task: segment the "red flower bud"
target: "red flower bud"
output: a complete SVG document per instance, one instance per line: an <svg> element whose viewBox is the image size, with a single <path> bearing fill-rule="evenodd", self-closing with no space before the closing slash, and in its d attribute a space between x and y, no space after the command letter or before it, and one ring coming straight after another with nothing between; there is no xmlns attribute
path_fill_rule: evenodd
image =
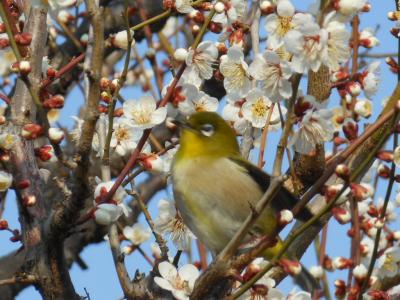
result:
<svg viewBox="0 0 400 300"><path fill-rule="evenodd" d="M35 154L40 160L44 161L48 161L53 158L54 154L54 151L52 146L50 145L45 145L37 149L36 147L34 150Z"/></svg>
<svg viewBox="0 0 400 300"><path fill-rule="evenodd" d="M8 229L8 222L4 219L0 219L0 230L4 230Z"/></svg>
<svg viewBox="0 0 400 300"><path fill-rule="evenodd" d="M26 46L30 45L32 40L32 36L31 34L27 32L22 32L24 33L19 33L14 36L16 43L20 45Z"/></svg>
<svg viewBox="0 0 400 300"><path fill-rule="evenodd" d="M28 179L24 179L20 181L17 184L17 188L20 189L25 189L29 187L30 185L30 181Z"/></svg>
<svg viewBox="0 0 400 300"><path fill-rule="evenodd" d="M35 139L43 134L43 130L42 126L33 123L29 123L24 126L21 133L22 137L29 140L34 139Z"/></svg>
<svg viewBox="0 0 400 300"><path fill-rule="evenodd" d="M64 97L61 95L56 95L43 101L43 107L47 109L58 109L63 108L64 104Z"/></svg>

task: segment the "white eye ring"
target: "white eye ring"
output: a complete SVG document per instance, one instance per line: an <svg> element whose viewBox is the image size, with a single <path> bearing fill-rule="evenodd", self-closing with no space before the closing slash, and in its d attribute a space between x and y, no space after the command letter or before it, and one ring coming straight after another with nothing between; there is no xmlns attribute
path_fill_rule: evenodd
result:
<svg viewBox="0 0 400 300"><path fill-rule="evenodd" d="M203 126L202 124L201 130L200 130L203 135L209 137L213 135L214 133L214 126L210 124L204 124Z"/></svg>

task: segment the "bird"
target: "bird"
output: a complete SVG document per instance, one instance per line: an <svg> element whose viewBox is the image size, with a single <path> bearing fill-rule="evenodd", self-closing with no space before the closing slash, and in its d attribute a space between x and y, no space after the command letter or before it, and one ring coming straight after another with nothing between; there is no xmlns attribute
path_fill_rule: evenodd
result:
<svg viewBox="0 0 400 300"><path fill-rule="evenodd" d="M176 205L183 221L197 238L215 255L222 251L230 241L250 214L252 209L262 197L271 182L271 176L244 158L241 154L236 134L229 124L215 112L196 112L184 120L175 120L175 124L180 128L180 144L171 165L173 192ZM286 189L282 187L272 201L261 213L257 220L244 239L243 243L249 242L257 236L266 236L276 235L278 227L278 214L282 209L292 209L297 202L297 198ZM279 252L282 246L282 240L278 237L277 243L272 247L265 250L262 254L266 259L270 259ZM298 214L297 218L304 221L310 219L313 215L306 207ZM307 289L311 290L315 288L315 279L307 272L300 281L314 280L314 282L305 284ZM306 271L302 267L302 272Z"/></svg>

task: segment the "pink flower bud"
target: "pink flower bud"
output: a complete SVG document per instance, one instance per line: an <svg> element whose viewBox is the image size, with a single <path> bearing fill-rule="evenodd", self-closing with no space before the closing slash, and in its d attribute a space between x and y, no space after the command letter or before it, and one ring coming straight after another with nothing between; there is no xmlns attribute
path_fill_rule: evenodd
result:
<svg viewBox="0 0 400 300"><path fill-rule="evenodd" d="M392 151L384 150L380 150L377 154L377 158L383 161L388 162L392 162L393 160L393 153Z"/></svg>
<svg viewBox="0 0 400 300"><path fill-rule="evenodd" d="M151 155L142 156L144 157L140 158L140 162L144 168L145 168L148 170L163 172L164 170L164 163L160 156L159 156L155 154L149 154Z"/></svg>
<svg viewBox="0 0 400 300"><path fill-rule="evenodd" d="M383 164L380 164L377 169L377 172L380 177L385 178L385 179L390 177L390 168L387 166Z"/></svg>
<svg viewBox="0 0 400 300"><path fill-rule="evenodd" d="M100 80L100 88L103 90L107 90L110 86L111 82L108 78L104 77L103 76Z"/></svg>
<svg viewBox="0 0 400 300"><path fill-rule="evenodd" d="M350 186L353 197L358 201L361 201L367 199L370 195L370 194L367 188L364 186L360 184L356 183L351 183Z"/></svg>
<svg viewBox="0 0 400 300"><path fill-rule="evenodd" d="M344 124L343 125L343 131L347 139L351 141L357 138L358 136L358 124L355 122L351 120L346 120Z"/></svg>

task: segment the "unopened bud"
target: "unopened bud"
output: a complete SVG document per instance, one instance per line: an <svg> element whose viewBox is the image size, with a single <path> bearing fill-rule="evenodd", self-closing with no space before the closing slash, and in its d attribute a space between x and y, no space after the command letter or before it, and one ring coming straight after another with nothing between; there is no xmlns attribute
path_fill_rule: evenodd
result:
<svg viewBox="0 0 400 300"><path fill-rule="evenodd" d="M4 230L8 229L8 222L4 219L0 219L0 230Z"/></svg>
<svg viewBox="0 0 400 300"><path fill-rule="evenodd" d="M392 162L394 157L392 151L384 150L379 150L377 154L377 158L383 161L388 162Z"/></svg>
<svg viewBox="0 0 400 300"><path fill-rule="evenodd" d="M347 139L351 141L354 140L358 137L358 124L353 121L348 119L345 122L343 125L343 131Z"/></svg>
<svg viewBox="0 0 400 300"><path fill-rule="evenodd" d="M25 189L29 187L30 185L30 181L27 179L26 179L19 181L17 184L17 188L20 189Z"/></svg>
<svg viewBox="0 0 400 300"><path fill-rule="evenodd" d="M29 123L24 126L21 132L22 137L29 140L34 139L35 139L43 134L43 130L42 126L33 123Z"/></svg>
<svg viewBox="0 0 400 300"><path fill-rule="evenodd" d="M321 279L323 277L324 273L323 268L320 266L312 266L309 271L310 271L311 275L315 278L317 279Z"/></svg>
<svg viewBox="0 0 400 300"><path fill-rule="evenodd" d="M28 75L31 71L32 69L29 61L21 61L20 63L19 61L18 68L21 75Z"/></svg>
<svg viewBox="0 0 400 300"><path fill-rule="evenodd" d="M14 36L15 40L15 42L19 45L26 46L30 45L32 40L32 36L31 34L27 32L22 32L24 33L19 33Z"/></svg>
<svg viewBox="0 0 400 300"><path fill-rule="evenodd" d="M336 167L335 171L336 175L341 178L345 180L347 180L349 179L350 171L348 167L344 164L340 164Z"/></svg>
<svg viewBox="0 0 400 300"><path fill-rule="evenodd" d="M343 299L346 295L346 283L342 280L335 280L334 284L335 288L335 296L339 299Z"/></svg>
<svg viewBox="0 0 400 300"><path fill-rule="evenodd" d="M347 89L350 94L354 97L360 95L360 94L362 90L361 84L357 82L351 82L347 85Z"/></svg>
<svg viewBox="0 0 400 300"><path fill-rule="evenodd" d="M344 208L339 206L340 207L334 207L332 210L332 212L335 218L340 224L344 224L349 223L351 219L351 215L349 211Z"/></svg>
<svg viewBox="0 0 400 300"><path fill-rule="evenodd" d="M30 207L35 205L36 203L36 196L34 195L28 195L23 197L23 205L27 207Z"/></svg>
<svg viewBox="0 0 400 300"><path fill-rule="evenodd" d="M300 274L300 273L302 269L301 265L298 261L288 260L290 259L281 258L279 261L279 265L283 268L285 272L292 276L296 276L296 275Z"/></svg>
<svg viewBox="0 0 400 300"><path fill-rule="evenodd" d="M53 127L51 128L49 128L48 132L49 138L52 142L57 144L61 142L64 138L64 131L59 128Z"/></svg>
<svg viewBox="0 0 400 300"><path fill-rule="evenodd" d="M178 61L185 61L188 55L188 51L186 49L182 48L179 48L175 50L174 54L174 58Z"/></svg>
<svg viewBox="0 0 400 300"><path fill-rule="evenodd" d="M347 259L343 257L338 257L333 260L333 267L336 269L341 270L346 269L352 266L352 261L351 259Z"/></svg>
<svg viewBox="0 0 400 300"><path fill-rule="evenodd" d="M53 157L54 159L54 150L52 146L50 145L45 145L37 149L36 147L34 150L35 154L40 160L45 161L43 162L50 161Z"/></svg>
<svg viewBox="0 0 400 300"><path fill-rule="evenodd" d="M363 282L367 275L368 271L366 267L362 264L360 264L353 268L353 274L355 278L359 284Z"/></svg>
<svg viewBox="0 0 400 300"><path fill-rule="evenodd" d="M44 100L43 103L43 107L47 109L59 109L64 107L65 100L63 96L61 95L56 95Z"/></svg>
<svg viewBox="0 0 400 300"><path fill-rule="evenodd" d="M102 91L100 97L101 95L101 100L107 103L110 103L112 99L111 95L106 91Z"/></svg>
<svg viewBox="0 0 400 300"><path fill-rule="evenodd" d="M111 83L109 79L105 77L102 77L100 80L100 88L103 90L107 90L110 86Z"/></svg>
<svg viewBox="0 0 400 300"><path fill-rule="evenodd" d="M149 155L143 156L140 160L141 165L148 170L159 172L163 172L164 170L164 163L160 156L156 154L151 154Z"/></svg>
<svg viewBox="0 0 400 300"><path fill-rule="evenodd" d="M390 168L387 166L383 164L380 164L377 169L377 171L378 175L382 178L385 178L386 179L390 177Z"/></svg>
<svg viewBox="0 0 400 300"><path fill-rule="evenodd" d="M289 210L284 209L279 212L278 221L279 225L282 227L283 227L290 223L293 219L293 213Z"/></svg>
<svg viewBox="0 0 400 300"><path fill-rule="evenodd" d="M221 2L217 2L214 6L214 8L216 12L217 13L219 14L224 12L225 10L225 4Z"/></svg>

